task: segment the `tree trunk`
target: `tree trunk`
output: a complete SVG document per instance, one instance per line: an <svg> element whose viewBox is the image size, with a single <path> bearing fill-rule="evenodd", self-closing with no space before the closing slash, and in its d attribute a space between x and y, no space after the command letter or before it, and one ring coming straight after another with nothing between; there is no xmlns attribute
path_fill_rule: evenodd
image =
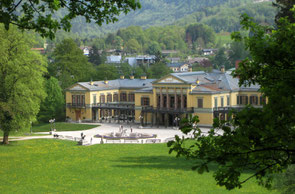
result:
<svg viewBox="0 0 295 194"><path fill-rule="evenodd" d="M9 132L5 131L4 130L3 141L4 146L5 145L9 144L8 138L9 134Z"/></svg>

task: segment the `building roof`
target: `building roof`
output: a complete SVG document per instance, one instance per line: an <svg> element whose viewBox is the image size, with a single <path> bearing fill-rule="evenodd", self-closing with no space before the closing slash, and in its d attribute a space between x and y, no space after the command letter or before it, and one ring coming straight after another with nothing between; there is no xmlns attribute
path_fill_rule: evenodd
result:
<svg viewBox="0 0 295 194"><path fill-rule="evenodd" d="M188 64L183 62L181 63L168 63L167 66L170 67L180 67L185 64Z"/></svg>
<svg viewBox="0 0 295 194"><path fill-rule="evenodd" d="M202 71L195 72L175 73L171 73L170 75L178 79L177 84L181 84L181 80L185 84L190 84L196 87L192 91L193 94L202 93L206 93L210 94L215 93L220 93L234 91L257 91L260 89L259 85L239 86L239 79L235 78L231 75L227 73L223 73L220 71L216 70L210 73ZM115 80L111 80L106 83L103 81L94 81L91 86L91 82L79 82L72 87L67 90L72 91L80 91L82 90L99 91L117 89L135 89L137 93L145 93L152 92L153 84L162 84L158 80L152 79L117 79ZM163 78L159 80L161 80L170 76L166 76ZM175 82L171 82L172 85Z"/></svg>
<svg viewBox="0 0 295 194"><path fill-rule="evenodd" d="M114 80L110 80L106 83L103 81L94 81L92 86L91 83L92 82L79 82L78 81L77 86L67 89L71 91L76 90L82 90L99 91L115 89L122 89L124 88L129 89L127 88L134 89L140 89L149 87L153 87L152 86L151 82L155 80L156 79L118 79ZM82 85L82 89L81 87Z"/></svg>

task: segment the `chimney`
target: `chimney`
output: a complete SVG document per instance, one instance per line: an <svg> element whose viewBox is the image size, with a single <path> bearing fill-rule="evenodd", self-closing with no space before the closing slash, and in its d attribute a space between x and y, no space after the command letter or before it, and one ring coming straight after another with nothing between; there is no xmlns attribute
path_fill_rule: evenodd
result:
<svg viewBox="0 0 295 194"><path fill-rule="evenodd" d="M90 85L94 85L94 83L91 79L90 84Z"/></svg>
<svg viewBox="0 0 295 194"><path fill-rule="evenodd" d="M130 79L133 80L134 79L134 75L130 75Z"/></svg>
<svg viewBox="0 0 295 194"><path fill-rule="evenodd" d="M220 73L225 73L225 67L226 66L222 65L220 71L222 72Z"/></svg>
<svg viewBox="0 0 295 194"><path fill-rule="evenodd" d="M105 78L104 83L107 84L108 84L108 82L107 78Z"/></svg>
<svg viewBox="0 0 295 194"><path fill-rule="evenodd" d="M120 75L120 79L124 79L124 75Z"/></svg>
<svg viewBox="0 0 295 194"><path fill-rule="evenodd" d="M148 77L144 74L145 75L141 75L141 80L146 80L147 78Z"/></svg>
<svg viewBox="0 0 295 194"><path fill-rule="evenodd" d="M196 84L199 85L200 83L200 82L198 78L197 77Z"/></svg>

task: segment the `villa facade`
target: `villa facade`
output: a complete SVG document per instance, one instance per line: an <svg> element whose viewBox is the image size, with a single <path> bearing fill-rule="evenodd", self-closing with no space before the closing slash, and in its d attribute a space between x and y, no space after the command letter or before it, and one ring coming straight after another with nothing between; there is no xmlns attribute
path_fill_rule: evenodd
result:
<svg viewBox="0 0 295 194"><path fill-rule="evenodd" d="M250 87L239 87L237 78L234 78L223 70L215 70L211 73L207 73L202 71L196 72L176 73L172 73L158 80L152 79L148 79L144 75L140 79L136 79L132 76L126 80L122 75L120 79L89 82L78 82L66 90L66 115L69 120L87 122L130 122L141 123L142 125L165 126L173 126L178 124L180 118L187 117L189 114L198 115L200 120L199 125L204 126L211 126L213 123L213 118L218 117L222 119L229 119L228 114L231 109L242 109L245 105L250 104L256 107L262 106L264 99L259 91L259 86L254 85Z"/></svg>

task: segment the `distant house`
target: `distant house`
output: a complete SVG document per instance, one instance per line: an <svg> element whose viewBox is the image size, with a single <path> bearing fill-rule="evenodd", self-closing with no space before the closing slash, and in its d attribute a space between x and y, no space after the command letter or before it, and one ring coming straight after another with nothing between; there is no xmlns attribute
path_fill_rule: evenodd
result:
<svg viewBox="0 0 295 194"><path fill-rule="evenodd" d="M139 55L135 57L126 57L124 61L125 62L126 62L131 66L146 65L150 66L149 65L155 62L155 56L153 55Z"/></svg>
<svg viewBox="0 0 295 194"><path fill-rule="evenodd" d="M107 60L106 63L121 63L121 61L122 57L120 56L114 55L110 55L112 56L107 56Z"/></svg>
<svg viewBox="0 0 295 194"><path fill-rule="evenodd" d="M136 58L136 65L149 65L155 62L155 56L153 55L138 55Z"/></svg>
<svg viewBox="0 0 295 194"><path fill-rule="evenodd" d="M187 72L191 71L191 66L187 63L168 63L167 66L174 72Z"/></svg>
<svg viewBox="0 0 295 194"><path fill-rule="evenodd" d="M123 51L119 49L109 49L105 51L107 52L106 53L109 55L121 55L122 57Z"/></svg>
<svg viewBox="0 0 295 194"><path fill-rule="evenodd" d="M202 49L202 54L206 56L209 55L211 55L216 54L214 53L218 50L216 49Z"/></svg>
<svg viewBox="0 0 295 194"><path fill-rule="evenodd" d="M84 46L86 47L80 47L80 48L83 52L84 55L88 56L90 51L92 47Z"/></svg>
<svg viewBox="0 0 295 194"><path fill-rule="evenodd" d="M188 64L193 65L191 64L196 64L201 67L212 67L212 64L208 58L204 57L195 57L197 58L192 58L188 60Z"/></svg>
<svg viewBox="0 0 295 194"><path fill-rule="evenodd" d="M180 62L180 58L178 57L171 57L169 58L170 57L166 58L168 60L172 63L176 63Z"/></svg>
<svg viewBox="0 0 295 194"><path fill-rule="evenodd" d="M136 57L126 57L124 61L125 62L129 64L129 65L134 67L135 66L137 65L136 61Z"/></svg>

